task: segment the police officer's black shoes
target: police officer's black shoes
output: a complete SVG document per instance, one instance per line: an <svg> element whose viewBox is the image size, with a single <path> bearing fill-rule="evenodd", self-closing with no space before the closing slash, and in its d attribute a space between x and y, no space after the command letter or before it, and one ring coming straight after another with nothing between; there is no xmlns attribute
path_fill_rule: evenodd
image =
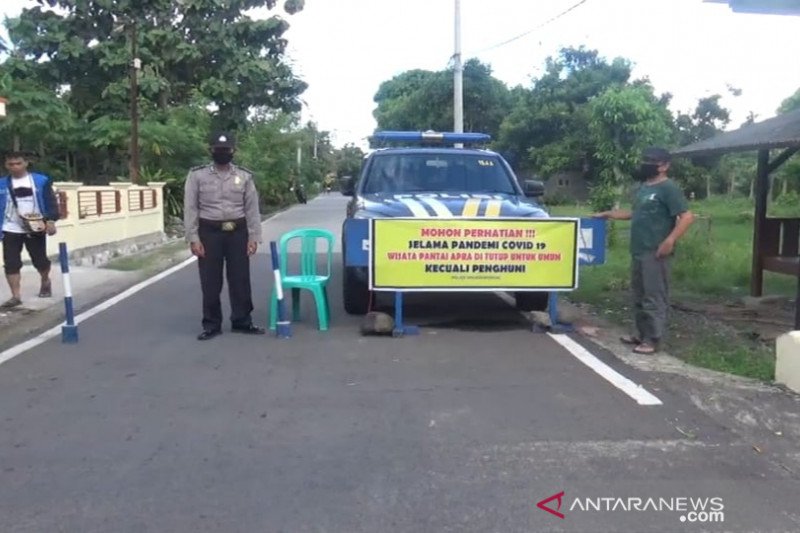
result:
<svg viewBox="0 0 800 533"><path fill-rule="evenodd" d="M215 330L205 330L196 338L199 340L207 340L221 334L223 332L219 329Z"/></svg>
<svg viewBox="0 0 800 533"><path fill-rule="evenodd" d="M243 326L232 326L231 330L234 332L250 334L264 334L266 329L251 324Z"/></svg>

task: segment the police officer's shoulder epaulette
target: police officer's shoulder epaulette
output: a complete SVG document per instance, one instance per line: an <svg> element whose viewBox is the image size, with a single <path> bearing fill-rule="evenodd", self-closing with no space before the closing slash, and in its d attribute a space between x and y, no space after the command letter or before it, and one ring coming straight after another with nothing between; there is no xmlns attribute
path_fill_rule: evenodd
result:
<svg viewBox="0 0 800 533"><path fill-rule="evenodd" d="M210 165L206 164L204 165L200 165L190 168L190 172L203 169L209 166Z"/></svg>
<svg viewBox="0 0 800 533"><path fill-rule="evenodd" d="M248 168L243 166L237 165L236 164L236 168L239 170L249 173L250 175L254 175L254 172Z"/></svg>

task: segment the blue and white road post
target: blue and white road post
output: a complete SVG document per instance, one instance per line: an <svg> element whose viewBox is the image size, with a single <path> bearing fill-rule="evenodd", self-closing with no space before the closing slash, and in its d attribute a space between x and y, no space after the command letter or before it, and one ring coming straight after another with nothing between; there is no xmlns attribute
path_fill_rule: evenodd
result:
<svg viewBox="0 0 800 533"><path fill-rule="evenodd" d="M74 310L69 270L67 247L65 242L59 242L59 255L61 270L63 278L64 298L66 317L66 323L62 327L62 343L78 343L78 330L74 320Z"/></svg>
<svg viewBox="0 0 800 533"><path fill-rule="evenodd" d="M577 247L579 266L592 266L606 264L606 219L587 218L579 218L579 230ZM552 331L556 333L562 333L574 331L574 327L572 323L560 321L558 315L558 293L554 291L549 291L548 310ZM541 329L537 327L533 329Z"/></svg>
<svg viewBox="0 0 800 533"><path fill-rule="evenodd" d="M274 276L275 289L277 293L278 320L276 322L276 336L280 338L291 338L291 327L290 323L286 318L285 303L278 257L277 245L275 241L270 241L271 258Z"/></svg>

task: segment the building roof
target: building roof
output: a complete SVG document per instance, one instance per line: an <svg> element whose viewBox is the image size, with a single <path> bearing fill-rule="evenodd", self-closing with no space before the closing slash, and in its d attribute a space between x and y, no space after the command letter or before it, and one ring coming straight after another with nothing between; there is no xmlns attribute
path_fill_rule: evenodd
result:
<svg viewBox="0 0 800 533"><path fill-rule="evenodd" d="M762 121L740 127L739 129L721 133L713 137L673 150L672 154L678 156L691 156L719 154L742 151L779 148L800 147L800 108Z"/></svg>
<svg viewBox="0 0 800 533"><path fill-rule="evenodd" d="M727 4L733 12L740 13L767 14L774 15L800 15L800 0L704 0L705 3L712 3Z"/></svg>

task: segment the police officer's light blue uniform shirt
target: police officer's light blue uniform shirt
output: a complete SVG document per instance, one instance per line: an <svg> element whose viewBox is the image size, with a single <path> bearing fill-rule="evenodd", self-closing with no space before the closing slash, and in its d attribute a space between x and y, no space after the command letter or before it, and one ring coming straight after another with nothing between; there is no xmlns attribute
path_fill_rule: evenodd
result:
<svg viewBox="0 0 800 533"><path fill-rule="evenodd" d="M213 164L197 167L191 170L186 179L184 217L186 242L199 242L198 228L200 219L220 221L228 221L246 218L250 241L261 242L261 224L257 193L251 172L244 168L230 163L228 172L219 172Z"/></svg>

